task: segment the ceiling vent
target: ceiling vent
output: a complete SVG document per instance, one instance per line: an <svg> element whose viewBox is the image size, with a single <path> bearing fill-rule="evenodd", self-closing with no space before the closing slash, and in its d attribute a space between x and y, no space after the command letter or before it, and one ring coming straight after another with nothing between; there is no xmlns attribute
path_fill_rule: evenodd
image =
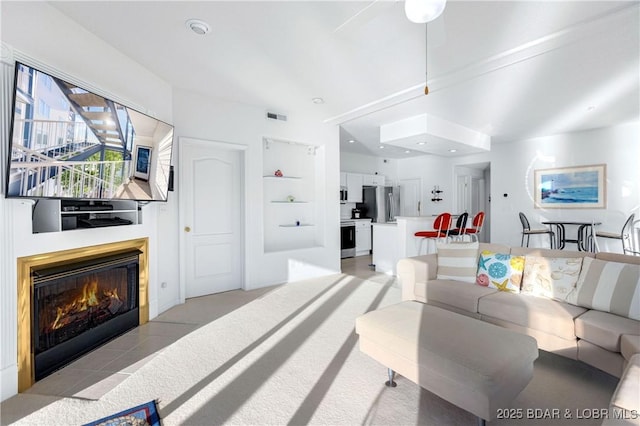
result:
<svg viewBox="0 0 640 426"><path fill-rule="evenodd" d="M287 116L282 114L279 114L271 112L266 112L266 118L268 119L284 121L287 121Z"/></svg>

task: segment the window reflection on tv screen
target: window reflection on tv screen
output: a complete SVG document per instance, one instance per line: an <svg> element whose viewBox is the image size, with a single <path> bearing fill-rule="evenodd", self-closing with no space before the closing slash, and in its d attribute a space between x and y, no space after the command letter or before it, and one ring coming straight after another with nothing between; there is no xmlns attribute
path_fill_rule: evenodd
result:
<svg viewBox="0 0 640 426"><path fill-rule="evenodd" d="M14 84L14 107L11 130L6 197L110 200L115 199L155 201L167 199L173 137L173 126L17 61Z"/></svg>

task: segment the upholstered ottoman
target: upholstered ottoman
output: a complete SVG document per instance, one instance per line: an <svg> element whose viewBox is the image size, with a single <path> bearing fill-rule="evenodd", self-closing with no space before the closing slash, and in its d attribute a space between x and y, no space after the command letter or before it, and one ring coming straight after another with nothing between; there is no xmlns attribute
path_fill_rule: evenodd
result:
<svg viewBox="0 0 640 426"><path fill-rule="evenodd" d="M394 371L444 399L477 416L481 424L496 417L498 409L508 408L515 397L526 387L533 375L533 362L538 356L537 344L533 338L498 326L415 301L407 301L366 313L356 319L356 332L359 336L359 349L389 368L390 384L395 385L392 381Z"/></svg>

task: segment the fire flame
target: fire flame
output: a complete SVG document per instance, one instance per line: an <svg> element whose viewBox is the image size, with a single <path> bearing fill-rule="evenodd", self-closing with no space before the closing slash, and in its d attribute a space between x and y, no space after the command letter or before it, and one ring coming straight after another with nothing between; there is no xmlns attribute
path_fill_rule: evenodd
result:
<svg viewBox="0 0 640 426"><path fill-rule="evenodd" d="M98 299L98 282L95 280L84 284L81 292L76 299L66 305L57 307L56 310L56 317L51 326L51 330L56 330L66 325L71 322L69 315L75 313L86 311L91 307L96 306L100 303ZM103 296L113 299L120 300L118 293L116 288L109 290L103 290Z"/></svg>

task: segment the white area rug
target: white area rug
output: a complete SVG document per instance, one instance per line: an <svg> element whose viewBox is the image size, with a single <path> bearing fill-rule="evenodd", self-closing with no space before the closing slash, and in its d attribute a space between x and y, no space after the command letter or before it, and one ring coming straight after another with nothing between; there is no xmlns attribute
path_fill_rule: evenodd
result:
<svg viewBox="0 0 640 426"><path fill-rule="evenodd" d="M163 425L300 425L304 424L337 425L373 424L388 425L428 424L433 425L474 425L476 420L474 416L423 390L400 376L397 388L385 388L386 368L359 351L354 330L355 318L370 310L400 301L400 292L391 278L379 276L371 280L363 280L345 274L283 285L252 302L196 330L175 343L99 400L93 401L22 394L10 400L14 408L18 406L30 413L14 424L79 425L156 398ZM532 382L515 400L514 407L529 408L606 408L616 383L615 379L585 365L541 352ZM496 422L489 424L558 424L558 419ZM580 420L577 424L598 424L602 422Z"/></svg>

